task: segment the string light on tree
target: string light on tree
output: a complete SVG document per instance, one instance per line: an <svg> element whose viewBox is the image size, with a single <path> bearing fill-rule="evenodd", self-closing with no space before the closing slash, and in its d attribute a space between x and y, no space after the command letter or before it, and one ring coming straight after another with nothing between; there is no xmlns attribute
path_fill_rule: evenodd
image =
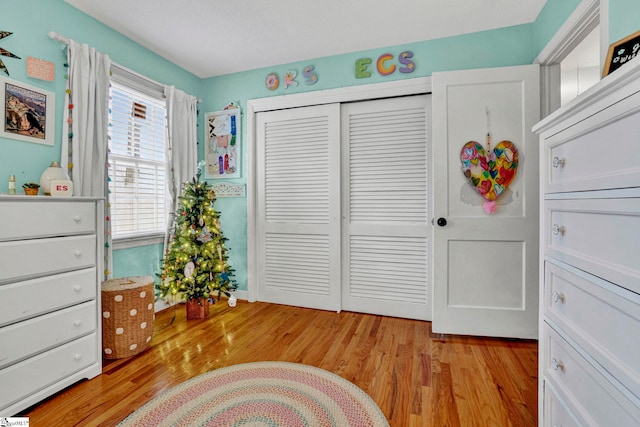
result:
<svg viewBox="0 0 640 427"><path fill-rule="evenodd" d="M186 301L219 298L223 294L230 297L232 291L237 289L234 273L228 262L228 250L225 246L226 239L222 234L219 221L220 214L212 207L215 200L215 193L206 181L200 181L200 170L192 181L185 183L180 203L181 209L175 216L175 227L170 244L162 262L161 281L159 288L162 297L181 295Z"/></svg>

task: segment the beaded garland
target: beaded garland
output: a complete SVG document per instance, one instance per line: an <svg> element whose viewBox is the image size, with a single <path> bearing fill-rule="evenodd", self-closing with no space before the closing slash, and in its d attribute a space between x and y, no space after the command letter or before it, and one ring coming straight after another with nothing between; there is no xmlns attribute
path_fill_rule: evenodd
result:
<svg viewBox="0 0 640 427"><path fill-rule="evenodd" d="M65 93L68 113L67 123L68 129L67 135L68 139L67 162L68 175L73 179L73 135L73 113L74 109L73 98L73 94L70 85L69 60L69 50L67 44L63 44L62 49L65 61L64 66L67 70L64 77L67 81ZM109 279L111 273L108 267L110 258L111 235L110 212L109 194L108 183L110 179L108 177L107 187L106 191L107 195L105 206L104 227L104 245L105 249L104 262L105 268L103 272L104 280ZM106 166L109 167L108 160Z"/></svg>

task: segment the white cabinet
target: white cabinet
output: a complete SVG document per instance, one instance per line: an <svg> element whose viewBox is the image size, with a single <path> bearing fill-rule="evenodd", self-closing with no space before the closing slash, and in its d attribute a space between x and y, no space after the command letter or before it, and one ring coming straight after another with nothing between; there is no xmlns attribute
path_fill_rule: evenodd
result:
<svg viewBox="0 0 640 427"><path fill-rule="evenodd" d="M544 426L639 426L640 420L640 63L636 61L623 67L535 126L534 131L540 134L540 177L541 199L540 222L540 278L539 401L539 425Z"/></svg>
<svg viewBox="0 0 640 427"><path fill-rule="evenodd" d="M88 198L61 198L33 196L0 196L0 303L0 385L0 415L5 416L14 415L81 379L90 379L100 374L102 368L100 322L100 286L103 268L102 201Z"/></svg>

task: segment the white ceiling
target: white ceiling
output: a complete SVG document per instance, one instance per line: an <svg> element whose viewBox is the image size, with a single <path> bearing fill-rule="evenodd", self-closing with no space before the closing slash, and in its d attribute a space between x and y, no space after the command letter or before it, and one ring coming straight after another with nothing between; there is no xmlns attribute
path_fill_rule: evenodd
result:
<svg viewBox="0 0 640 427"><path fill-rule="evenodd" d="M547 0L236 0L64 0L69 4L199 77L204 78L345 53L397 45L508 26L533 22Z"/></svg>

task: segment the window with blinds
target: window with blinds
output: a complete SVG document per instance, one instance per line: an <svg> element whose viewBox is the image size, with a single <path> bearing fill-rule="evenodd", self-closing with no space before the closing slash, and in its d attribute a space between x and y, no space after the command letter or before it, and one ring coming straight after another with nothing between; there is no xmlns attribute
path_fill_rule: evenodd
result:
<svg viewBox="0 0 640 427"><path fill-rule="evenodd" d="M165 151L166 139L166 110L164 100L159 97L154 97L114 79L111 84L110 94L109 127L109 180L111 221L113 238L135 237L159 233L164 233L168 214L168 199L167 195Z"/></svg>

